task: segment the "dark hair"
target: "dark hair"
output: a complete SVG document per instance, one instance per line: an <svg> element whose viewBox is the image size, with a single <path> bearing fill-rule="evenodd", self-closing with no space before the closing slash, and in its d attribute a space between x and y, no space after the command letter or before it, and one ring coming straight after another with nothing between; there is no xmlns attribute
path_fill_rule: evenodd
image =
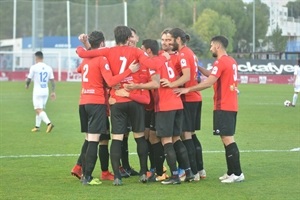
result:
<svg viewBox="0 0 300 200"><path fill-rule="evenodd" d="M220 36L216 36L211 39L211 42L217 42L221 43L224 48L226 49L228 45L228 39L224 36L218 35Z"/></svg>
<svg viewBox="0 0 300 200"><path fill-rule="evenodd" d="M152 39L145 39L147 40L143 40L142 43L142 44L145 48L146 49L150 48L153 54L154 55L158 55L159 49L159 45L157 41Z"/></svg>
<svg viewBox="0 0 300 200"><path fill-rule="evenodd" d="M130 30L134 32L136 34L137 34L136 30L134 28L130 27Z"/></svg>
<svg viewBox="0 0 300 200"><path fill-rule="evenodd" d="M89 34L88 39L92 49L100 48L99 47L101 42L104 42L105 40L103 33L100 31L93 31L93 32Z"/></svg>
<svg viewBox="0 0 300 200"><path fill-rule="evenodd" d="M35 57L42 59L43 59L43 53L41 51L37 51L35 54Z"/></svg>
<svg viewBox="0 0 300 200"><path fill-rule="evenodd" d="M185 44L186 42L190 41L190 36L183 31L182 29L178 28L174 28L170 30L169 33L170 35L171 33L172 37L176 39L176 38L180 37L182 42Z"/></svg>
<svg viewBox="0 0 300 200"><path fill-rule="evenodd" d="M173 28L166 28L161 32L161 36L165 34L169 33L169 31Z"/></svg>
<svg viewBox="0 0 300 200"><path fill-rule="evenodd" d="M125 26L118 26L114 29L114 33L115 39L116 44L126 44L126 43L131 36L132 36L131 29L129 27Z"/></svg>

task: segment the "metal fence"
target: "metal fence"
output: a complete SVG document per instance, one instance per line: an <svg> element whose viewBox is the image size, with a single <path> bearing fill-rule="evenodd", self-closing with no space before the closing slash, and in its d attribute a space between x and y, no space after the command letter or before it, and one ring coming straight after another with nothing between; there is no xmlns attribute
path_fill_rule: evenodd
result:
<svg viewBox="0 0 300 200"><path fill-rule="evenodd" d="M82 1L82 4L77 3L73 3L69 1L50 2L41 0L5 0L0 2L0 39L7 39L34 36L38 38L46 36L67 36L69 31L70 36L76 36L83 32L90 32L94 30L102 30L108 40L113 40L113 30L115 26L127 24L126 20L126 2L112 5L102 5L97 2L102 2L96 0L94 5L86 4L87 1Z"/></svg>

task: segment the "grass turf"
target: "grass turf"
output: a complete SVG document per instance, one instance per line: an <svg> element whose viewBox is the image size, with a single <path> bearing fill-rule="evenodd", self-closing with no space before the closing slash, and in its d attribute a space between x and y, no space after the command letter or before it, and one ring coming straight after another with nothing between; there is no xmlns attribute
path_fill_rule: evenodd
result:
<svg viewBox="0 0 300 200"><path fill-rule="evenodd" d="M123 180L124 185L119 187L113 186L111 181L105 181L99 186L82 186L78 180L70 175L70 171L76 161L84 137L80 132L78 109L78 102L80 90L80 83L73 83L61 82L57 83L57 100L53 102L49 99L46 111L55 126L51 134L45 134L46 127L43 123L40 132L36 133L29 132L34 125L35 117L31 100L32 96L32 88L26 91L24 82L0 82L0 176L0 199L130 199L223 199L298 199L300 195L300 151L289 151L300 146L300 97L295 108L282 106L285 99L291 100L293 89L291 85L240 85L239 108L236 136L235 137L241 153L241 165L246 178L246 182L234 184L221 184L218 179L226 170L223 148L219 138L212 135L212 89L203 91L202 131L196 132L203 145L204 163L208 175L207 179L196 182L165 186L158 183L143 184L138 182L138 177L131 177ZM139 169L135 143L131 135L129 140L130 162L135 169ZM98 177L100 173L99 161L98 160L93 176Z"/></svg>

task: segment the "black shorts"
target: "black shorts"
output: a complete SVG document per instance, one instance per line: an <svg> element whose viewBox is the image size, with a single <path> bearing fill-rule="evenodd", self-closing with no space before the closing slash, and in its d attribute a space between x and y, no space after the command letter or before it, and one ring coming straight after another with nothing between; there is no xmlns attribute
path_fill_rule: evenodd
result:
<svg viewBox="0 0 300 200"><path fill-rule="evenodd" d="M110 140L111 139L110 134L110 126L109 117L107 117L107 123L106 121L107 129L107 134L101 134L99 140L101 141L106 140Z"/></svg>
<svg viewBox="0 0 300 200"><path fill-rule="evenodd" d="M107 109L105 104L86 104L84 105L79 105L79 112L81 127L81 132L92 134L107 134L107 116L106 109Z"/></svg>
<svg viewBox="0 0 300 200"><path fill-rule="evenodd" d="M155 128L155 114L154 110L146 110L145 113L145 128L148 128L153 131L157 130Z"/></svg>
<svg viewBox="0 0 300 200"><path fill-rule="evenodd" d="M184 115L183 124L182 128L183 132L195 132L195 130L200 130L201 126L201 117L202 101L198 102L183 102L184 110L183 109Z"/></svg>
<svg viewBox="0 0 300 200"><path fill-rule="evenodd" d="M112 133L115 134L124 134L128 132L128 118L131 125L133 133L134 132L144 132L145 128L145 112L144 105L138 103L134 101L129 101L131 102L118 103L111 105L111 117Z"/></svg>
<svg viewBox="0 0 300 200"><path fill-rule="evenodd" d="M235 133L236 126L236 122L237 112L232 111L214 110L213 115L213 133L214 135L227 136L233 136Z"/></svg>
<svg viewBox="0 0 300 200"><path fill-rule="evenodd" d="M180 136L182 132L183 111L184 110L173 110L175 111L171 111L157 112L155 115L156 135L159 137L165 137Z"/></svg>

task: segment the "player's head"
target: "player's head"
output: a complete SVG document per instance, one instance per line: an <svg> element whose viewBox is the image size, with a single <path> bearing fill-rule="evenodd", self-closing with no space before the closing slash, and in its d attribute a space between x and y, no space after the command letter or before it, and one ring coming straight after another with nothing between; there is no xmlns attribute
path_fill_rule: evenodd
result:
<svg viewBox="0 0 300 200"><path fill-rule="evenodd" d="M159 50L159 46L157 41L152 39L145 39L147 40L143 40L141 48L142 50L149 54L150 52L150 50L153 55L158 55Z"/></svg>
<svg viewBox="0 0 300 200"><path fill-rule="evenodd" d="M43 53L41 51L37 51L35 54L35 58L36 62L39 62L43 60Z"/></svg>
<svg viewBox="0 0 300 200"><path fill-rule="evenodd" d="M175 51L177 51L183 46L190 40L190 36L183 31L182 29L178 28L175 28L171 29L168 33L172 38L170 44L172 46L172 50Z"/></svg>
<svg viewBox="0 0 300 200"><path fill-rule="evenodd" d="M171 28L167 28L163 30L161 34L161 46L162 50L163 50L167 52L171 51L173 49L170 47L170 43L171 39L170 35L168 35L168 33L171 29Z"/></svg>
<svg viewBox="0 0 300 200"><path fill-rule="evenodd" d="M216 36L212 38L210 44L210 50L212 53L213 57L218 57L218 53L221 51L225 51L226 47L227 49L228 43L228 39L224 36Z"/></svg>
<svg viewBox="0 0 300 200"><path fill-rule="evenodd" d="M96 49L100 47L104 47L105 45L105 40L103 32L99 31L94 31L89 34L88 39L92 49Z"/></svg>
<svg viewBox="0 0 300 200"><path fill-rule="evenodd" d="M117 45L123 44L121 45L127 45L128 43L129 38L132 36L132 33L130 28L126 26L117 26L114 30L115 41Z"/></svg>
<svg viewBox="0 0 300 200"><path fill-rule="evenodd" d="M137 34L136 30L134 28L130 27L131 32L132 34L130 38L129 37L129 42L128 45L130 46L134 46L135 48L139 40L139 36Z"/></svg>

